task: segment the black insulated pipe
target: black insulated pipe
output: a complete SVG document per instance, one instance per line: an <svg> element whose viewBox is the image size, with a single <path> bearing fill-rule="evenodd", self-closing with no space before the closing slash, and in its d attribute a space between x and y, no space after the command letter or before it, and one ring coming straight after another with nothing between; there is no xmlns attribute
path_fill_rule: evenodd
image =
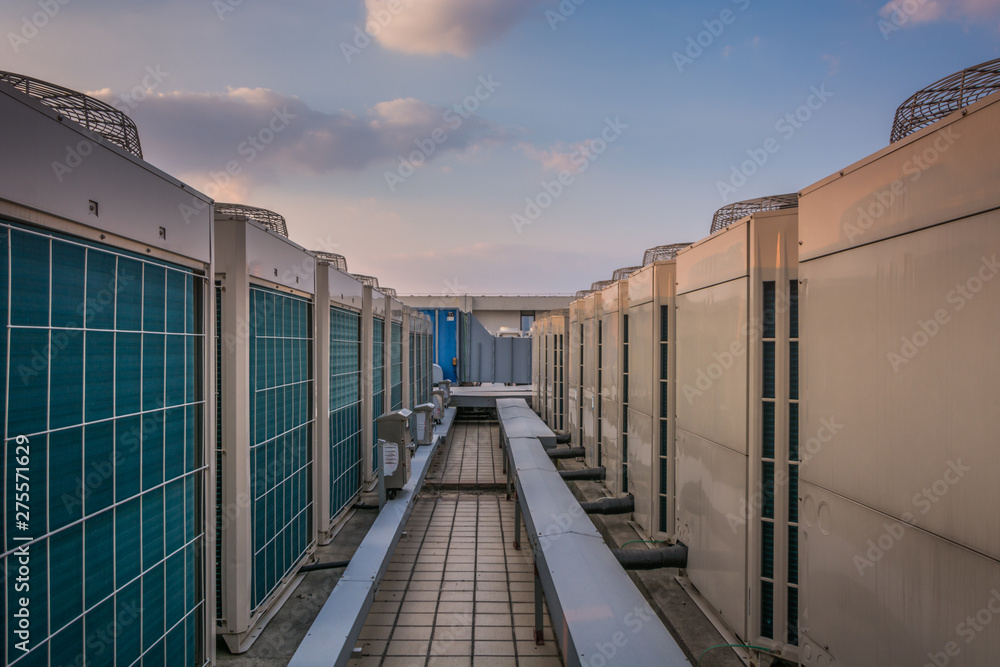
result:
<svg viewBox="0 0 1000 667"><path fill-rule="evenodd" d="M578 448L550 448L545 451L550 459L569 459L581 457L585 456L585 450L582 448L576 447Z"/></svg>
<svg viewBox="0 0 1000 667"><path fill-rule="evenodd" d="M667 568L687 568L688 550L684 544L677 544L672 546L655 549L612 549L613 554L625 570L649 570Z"/></svg>
<svg viewBox="0 0 1000 667"><path fill-rule="evenodd" d="M309 572L329 569L333 569L346 567L351 563L350 559L345 561L323 562L304 566L299 569L299 572Z"/></svg>
<svg viewBox="0 0 1000 667"><path fill-rule="evenodd" d="M631 494L623 497L605 498L597 501L589 502L581 502L580 505L587 514L595 514L608 515L625 514L633 512L635 507L634 498Z"/></svg>
<svg viewBox="0 0 1000 667"><path fill-rule="evenodd" d="M572 437L571 433L563 431L555 431L556 439L556 444L567 444L571 442Z"/></svg>
<svg viewBox="0 0 1000 667"><path fill-rule="evenodd" d="M380 509L379 505L375 504L369 504L358 502L353 505L351 509L364 510L378 510Z"/></svg>
<svg viewBox="0 0 1000 667"><path fill-rule="evenodd" d="M606 470L603 466L598 468L592 468L576 470L560 470L559 473L565 481L604 481L606 478Z"/></svg>

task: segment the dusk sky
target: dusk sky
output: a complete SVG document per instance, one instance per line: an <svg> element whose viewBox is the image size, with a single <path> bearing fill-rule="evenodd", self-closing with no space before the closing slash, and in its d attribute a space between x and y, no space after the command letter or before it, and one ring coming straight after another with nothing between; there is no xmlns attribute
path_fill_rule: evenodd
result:
<svg viewBox="0 0 1000 667"><path fill-rule="evenodd" d="M948 74L1000 56L1000 0L785 1L731 0L686 3L583 0L293 0L280 3L238 0L4 0L0 12L4 35L0 68L88 92L126 110L138 124L145 160L219 200L265 207L286 216L292 239L305 247L344 253L352 272L375 275L401 293L571 293L611 276L614 269L640 263L646 247L705 238L715 209L733 201L799 190L887 145L895 108L912 93Z"/></svg>

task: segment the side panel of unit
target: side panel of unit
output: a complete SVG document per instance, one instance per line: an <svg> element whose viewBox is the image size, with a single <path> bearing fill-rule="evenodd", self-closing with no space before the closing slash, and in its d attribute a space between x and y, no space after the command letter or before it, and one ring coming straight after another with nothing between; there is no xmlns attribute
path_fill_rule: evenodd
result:
<svg viewBox="0 0 1000 667"><path fill-rule="evenodd" d="M569 307L566 359L567 395L567 422L573 446L582 446L582 420L581 416L582 408L582 392L581 388L582 374L581 366L582 360L581 346L583 342L582 325L579 315L579 301L574 301Z"/></svg>
<svg viewBox="0 0 1000 667"><path fill-rule="evenodd" d="M600 399L600 418L601 445L606 476L605 485L614 496L622 493L621 437L622 361L623 337L620 290L620 283L614 283L601 292L600 322L602 327L600 344L602 365L601 372L601 382L598 388Z"/></svg>
<svg viewBox="0 0 1000 667"><path fill-rule="evenodd" d="M747 528L745 519L748 477L747 430L749 315L749 281L747 274L748 223L743 222L677 254L677 345L682 352L677 355L677 431L676 488L677 538L689 546L689 578L720 616L741 637L747 637ZM743 267L742 277L732 264Z"/></svg>
<svg viewBox="0 0 1000 667"><path fill-rule="evenodd" d="M901 521L897 516L879 512L807 482L803 482L800 575L803 580L801 607L802 665L992 665L1000 653L1000 635L987 620L1000 614L1000 570L997 561Z"/></svg>

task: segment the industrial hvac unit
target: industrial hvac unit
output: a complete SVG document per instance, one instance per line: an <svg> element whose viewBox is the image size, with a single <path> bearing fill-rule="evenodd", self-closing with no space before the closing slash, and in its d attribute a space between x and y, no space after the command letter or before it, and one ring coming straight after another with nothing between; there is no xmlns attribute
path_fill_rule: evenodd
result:
<svg viewBox="0 0 1000 667"><path fill-rule="evenodd" d="M628 401L624 383L627 379L627 353L626 334L628 323L628 280L614 281L601 291L600 310L600 371L601 381L597 389L600 399L599 425L600 443L606 475L605 484L612 495L628 493L627 452L627 418L623 412L623 402Z"/></svg>
<svg viewBox="0 0 1000 667"><path fill-rule="evenodd" d="M546 400L547 404L546 411L548 418L546 422L552 430L562 431L566 428L565 371L565 350L567 335L567 311L555 311L547 317L547 331L546 335L547 349L545 364L547 371Z"/></svg>
<svg viewBox="0 0 1000 667"><path fill-rule="evenodd" d="M540 413L542 384L541 378L542 366L540 358L542 354L541 318L536 318L531 325L530 332L532 343L531 368L532 394L532 408Z"/></svg>
<svg viewBox="0 0 1000 667"><path fill-rule="evenodd" d="M362 395L369 399L363 402L362 430L363 450L363 480L368 489L374 487L378 468L377 433L376 419L389 411L389 397L387 391L387 370L389 355L389 344L386 333L387 308L389 299L377 289L377 281L369 276L356 276L364 282L362 320Z"/></svg>
<svg viewBox="0 0 1000 667"><path fill-rule="evenodd" d="M676 275L676 252L690 244L675 244L646 250L643 268L630 275L628 281L629 308L628 313L628 393L627 414L629 489L635 499L634 520L650 537L661 540L673 539L674 533L675 491L676 339L676 308L675 297Z"/></svg>
<svg viewBox="0 0 1000 667"><path fill-rule="evenodd" d="M405 338L404 323L404 305L395 296L387 294L387 311L389 315L388 347L387 356L389 367L388 381L389 385L389 411L401 410L404 406L404 342Z"/></svg>
<svg viewBox="0 0 1000 667"><path fill-rule="evenodd" d="M601 294L592 292L580 300L580 317L583 335L581 366L581 408L582 438L581 443L585 450L587 464L591 467L598 467L603 465L601 446L600 402L601 372L601 342L602 330L600 314Z"/></svg>
<svg viewBox="0 0 1000 667"><path fill-rule="evenodd" d="M992 665L1000 654L1000 533L997 529L1000 504L997 382L1000 372L995 336L1000 326L1000 132L1000 60L962 71L921 91L899 106L891 145L802 191L799 260L802 283L803 391L799 444L802 461L801 492L802 663L808 665L914 664Z"/></svg>
<svg viewBox="0 0 1000 667"><path fill-rule="evenodd" d="M280 607L298 584L297 570L315 549L317 535L314 472L317 427L315 347L316 257L257 220L267 220L260 209L220 204L215 213L216 253L216 315L218 364L217 491L220 510L218 529L218 631L234 653L246 652L276 608Z"/></svg>
<svg viewBox="0 0 1000 667"><path fill-rule="evenodd" d="M416 364L415 397L414 404L419 405L431 402L431 394L433 383L433 350L434 346L433 329L433 324L429 316L420 312L417 321L419 326L416 335L417 344L416 353Z"/></svg>
<svg viewBox="0 0 1000 667"><path fill-rule="evenodd" d="M687 575L708 606L743 641L770 648L794 660L798 638L797 421L798 417L797 222L795 194L750 202L752 213L677 254L676 370L676 538L689 547ZM716 214L716 222L731 209Z"/></svg>
<svg viewBox="0 0 1000 667"><path fill-rule="evenodd" d="M328 254L317 252L316 290L317 316L317 340L324 342L316 346L318 388L317 401L319 416L317 427L316 484L318 539L321 544L329 543L339 523L360 493L363 476L363 406L365 396L362 392L362 330L364 285L347 272L346 262L341 264Z"/></svg>
<svg viewBox="0 0 1000 667"><path fill-rule="evenodd" d="M537 398L533 408L543 420L547 422L548 398L548 368L546 363L548 356L548 317L536 317L533 327L536 343L533 350L535 360L536 376L534 394Z"/></svg>
<svg viewBox="0 0 1000 667"><path fill-rule="evenodd" d="M5 665L121 664L203 664L214 659L214 571L210 560L214 545L215 498L209 490L213 420L211 350L213 294L209 288L213 242L210 200L142 160L135 124L120 111L80 93L17 75L0 72L0 124L5 128L0 185L0 311L6 378L3 383L4 477L7 486L4 542L0 556L8 587L2 612L6 633L0 660ZM21 566L28 570L24 587L14 587Z"/></svg>
<svg viewBox="0 0 1000 667"><path fill-rule="evenodd" d="M567 381L566 391L567 395L567 410L566 421L573 446L582 446L582 361L583 325L579 316L582 303L577 298L569 306L567 320L567 342L564 360L564 365Z"/></svg>

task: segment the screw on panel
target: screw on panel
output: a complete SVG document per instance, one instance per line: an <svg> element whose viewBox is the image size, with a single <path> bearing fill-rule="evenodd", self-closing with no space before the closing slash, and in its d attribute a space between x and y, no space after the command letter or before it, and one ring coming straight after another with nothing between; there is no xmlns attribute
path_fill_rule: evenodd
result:
<svg viewBox="0 0 1000 667"><path fill-rule="evenodd" d="M165 240L166 238L166 229L163 227L159 227L159 238Z"/></svg>
<svg viewBox="0 0 1000 667"><path fill-rule="evenodd" d="M88 209L90 214L96 217L100 216L99 215L99 207L98 202L93 200L89 200Z"/></svg>

